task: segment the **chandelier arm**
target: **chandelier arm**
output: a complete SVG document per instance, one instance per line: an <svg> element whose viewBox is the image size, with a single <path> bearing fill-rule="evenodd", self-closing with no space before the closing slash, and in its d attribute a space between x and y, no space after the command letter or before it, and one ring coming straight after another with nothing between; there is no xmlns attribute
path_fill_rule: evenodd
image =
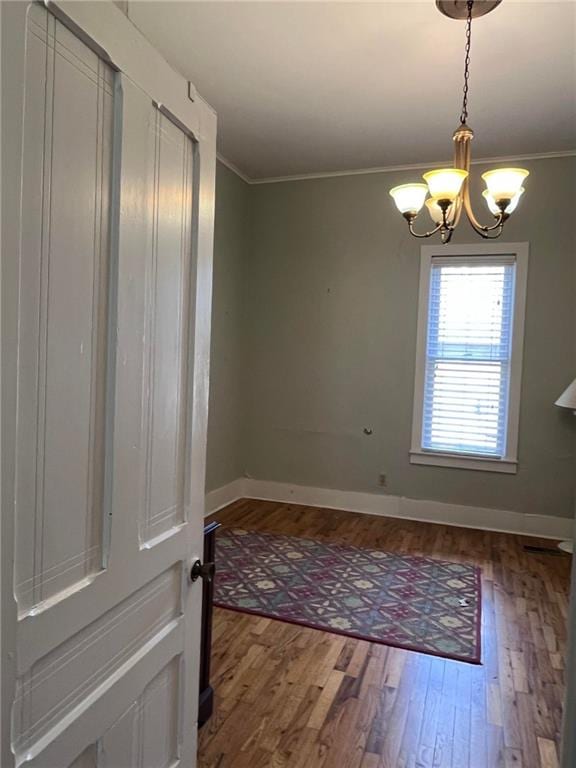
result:
<svg viewBox="0 0 576 768"><path fill-rule="evenodd" d="M410 233L415 237L420 238L426 238L430 237L435 234L439 231L445 228L442 222L437 225L434 229L424 233L419 233L414 230L413 226L413 222L415 217L410 218L406 217Z"/></svg>
<svg viewBox="0 0 576 768"><path fill-rule="evenodd" d="M462 197L463 205L472 228L479 234L488 233L499 229L501 234L501 232L505 221L507 217L505 213L501 211L493 225L487 226L480 223L475 216L471 205L468 181L466 178L463 186Z"/></svg>
<svg viewBox="0 0 576 768"><path fill-rule="evenodd" d="M487 227L480 225L469 217L469 222L474 231L484 239L497 239L502 234L505 222L508 217L504 214L500 214L497 219L494 225Z"/></svg>
<svg viewBox="0 0 576 768"><path fill-rule="evenodd" d="M496 225L496 227L487 228L484 230L476 228L470 221L470 223L473 229L484 239L497 239L502 234L504 226L504 221L502 221ZM493 232L493 235L488 233Z"/></svg>
<svg viewBox="0 0 576 768"><path fill-rule="evenodd" d="M496 219L496 223L491 226L482 227L483 232L489 232L497 230L503 231L502 230L507 217L505 214L500 213Z"/></svg>
<svg viewBox="0 0 576 768"><path fill-rule="evenodd" d="M453 205L454 216L453 216L451 224L451 229L454 230L459 224L463 208L462 197L460 194L455 201Z"/></svg>

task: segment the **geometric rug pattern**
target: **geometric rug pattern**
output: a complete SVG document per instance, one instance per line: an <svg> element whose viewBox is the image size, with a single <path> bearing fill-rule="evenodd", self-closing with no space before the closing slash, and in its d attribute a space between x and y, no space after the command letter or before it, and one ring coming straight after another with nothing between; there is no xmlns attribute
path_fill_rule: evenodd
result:
<svg viewBox="0 0 576 768"><path fill-rule="evenodd" d="M223 608L259 615L378 643L477 664L481 657L481 576L479 567L420 556L398 554L317 540L238 529L222 528L217 533L214 604Z"/></svg>

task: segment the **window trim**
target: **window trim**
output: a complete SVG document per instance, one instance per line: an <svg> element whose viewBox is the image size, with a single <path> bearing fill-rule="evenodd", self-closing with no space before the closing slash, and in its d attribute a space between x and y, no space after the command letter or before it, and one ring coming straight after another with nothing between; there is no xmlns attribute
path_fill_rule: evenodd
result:
<svg viewBox="0 0 576 768"><path fill-rule="evenodd" d="M529 242L511 243L481 243L477 245L445 245L421 246L416 359L410 463L415 464L515 474L518 468L518 442L525 317ZM430 282L433 258L447 256L475 258L484 261L503 256L514 257L516 263L512 328L512 344L510 362L510 381L507 428L506 455L500 459L473 454L469 455L426 450L422 448L423 409Z"/></svg>

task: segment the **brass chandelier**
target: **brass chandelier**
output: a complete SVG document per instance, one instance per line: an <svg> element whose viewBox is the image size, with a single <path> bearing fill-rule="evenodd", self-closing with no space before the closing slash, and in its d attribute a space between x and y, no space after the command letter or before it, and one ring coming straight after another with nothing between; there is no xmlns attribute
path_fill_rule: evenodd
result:
<svg viewBox="0 0 576 768"><path fill-rule="evenodd" d="M455 19L466 19L466 36L463 99L459 125L453 134L454 146L454 167L431 170L423 174L424 183L410 183L394 187L390 192L398 209L406 220L411 234L418 238L427 238L439 232L443 243L449 242L464 210L473 229L484 239L495 239L501 235L505 223L517 206L524 189L522 185L530 171L520 168L501 168L488 171L481 175L487 186L483 193L487 206L494 219L493 223L485 226L479 222L473 212L470 200L469 181L471 158L471 141L474 135L472 130L467 124L472 19L486 14L495 8L502 0L436 0L437 7L444 14ZM416 218L425 204L435 226L432 230L422 233L416 232L413 225Z"/></svg>

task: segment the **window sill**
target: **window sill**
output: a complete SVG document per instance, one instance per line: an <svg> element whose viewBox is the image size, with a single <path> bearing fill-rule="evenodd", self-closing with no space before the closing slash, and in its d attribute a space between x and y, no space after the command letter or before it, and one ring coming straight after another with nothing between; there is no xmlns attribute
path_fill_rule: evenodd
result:
<svg viewBox="0 0 576 768"><path fill-rule="evenodd" d="M516 460L504 459L495 459L484 457L469 456L445 453L439 453L417 450L410 450L410 463L418 465L423 465L462 469L512 474L516 474L518 469L518 463Z"/></svg>

